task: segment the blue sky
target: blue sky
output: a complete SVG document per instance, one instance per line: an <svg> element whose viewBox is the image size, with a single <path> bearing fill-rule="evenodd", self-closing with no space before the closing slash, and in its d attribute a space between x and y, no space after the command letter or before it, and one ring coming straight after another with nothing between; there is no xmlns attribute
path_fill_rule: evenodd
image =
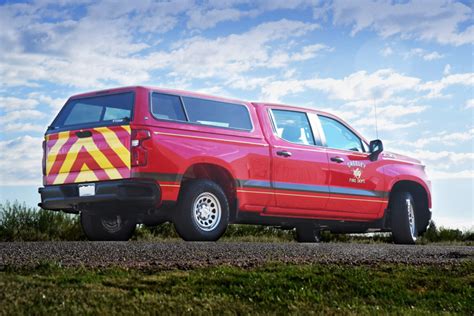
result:
<svg viewBox="0 0 474 316"><path fill-rule="evenodd" d="M184 89L249 100L275 101L326 110L341 116L369 139L375 138L374 103L378 110L378 132L387 149L421 159L426 164L434 186L434 218L438 225L463 228L473 228L474 130L474 98L472 1L313 1L297 0L249 1L245 0L195 1L58 1L42 1L0 2L0 156L0 200L21 200L35 206L39 198L36 190L41 184L41 144L43 132L70 94L110 87L139 84Z"/></svg>

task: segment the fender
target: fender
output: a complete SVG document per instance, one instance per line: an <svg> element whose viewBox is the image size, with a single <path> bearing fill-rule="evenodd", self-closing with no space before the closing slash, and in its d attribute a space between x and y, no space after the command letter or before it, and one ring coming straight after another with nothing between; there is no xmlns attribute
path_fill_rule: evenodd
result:
<svg viewBox="0 0 474 316"><path fill-rule="evenodd" d="M223 168L228 171L233 179L237 179L236 172L232 165L229 163L223 160L216 157L210 156L197 156L187 160L186 164L182 166L180 170L180 174L184 174L191 166L198 164L207 164L216 165Z"/></svg>
<svg viewBox="0 0 474 316"><path fill-rule="evenodd" d="M428 208L432 208L431 187L431 183L430 181L417 176L406 174L402 174L404 175L399 175L392 178L388 181L388 191L391 192L393 188L398 182L403 181L409 181L414 182L422 186L425 191L426 191L428 199Z"/></svg>

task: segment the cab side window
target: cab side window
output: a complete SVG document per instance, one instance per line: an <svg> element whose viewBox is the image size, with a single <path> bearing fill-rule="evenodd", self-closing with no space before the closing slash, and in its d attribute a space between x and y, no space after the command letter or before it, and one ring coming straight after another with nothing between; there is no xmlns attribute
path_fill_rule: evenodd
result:
<svg viewBox="0 0 474 316"><path fill-rule="evenodd" d="M159 119L181 121L186 121L185 113L179 96L157 93L152 93L152 105L151 109L154 116Z"/></svg>
<svg viewBox="0 0 474 316"><path fill-rule="evenodd" d="M357 136L349 129L341 123L336 120L323 116L319 116L322 128L325 135L327 147L338 149L353 151L364 152L362 145L361 139Z"/></svg>
<svg viewBox="0 0 474 316"><path fill-rule="evenodd" d="M315 143L314 139L308 119L306 113L302 112L283 110L277 110L273 109L272 112L274 120L274 127L278 137L293 143L308 145L314 145Z"/></svg>

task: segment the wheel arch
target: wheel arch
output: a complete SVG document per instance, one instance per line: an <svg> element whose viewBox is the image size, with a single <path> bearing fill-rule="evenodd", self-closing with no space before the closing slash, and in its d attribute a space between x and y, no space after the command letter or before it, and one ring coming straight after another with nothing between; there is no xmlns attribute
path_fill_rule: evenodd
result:
<svg viewBox="0 0 474 316"><path fill-rule="evenodd" d="M237 197L236 193L237 185L236 180L231 171L227 168L219 164L212 162L196 162L196 163L189 165L183 174L180 191L177 199L179 199L185 187L190 181L198 179L207 179L212 181L219 185L223 190L228 200L230 211L230 219L234 219L237 209Z"/></svg>
<svg viewBox="0 0 474 316"><path fill-rule="evenodd" d="M398 181L393 184L390 190L389 195L389 209L392 202L392 200L396 192L409 192L413 197L415 201L415 210L416 222L421 224L419 227L419 233L423 233L426 229L428 225L431 218L431 213L430 209L431 205L431 200L429 190L425 186L420 183L416 181L412 180L403 179Z"/></svg>

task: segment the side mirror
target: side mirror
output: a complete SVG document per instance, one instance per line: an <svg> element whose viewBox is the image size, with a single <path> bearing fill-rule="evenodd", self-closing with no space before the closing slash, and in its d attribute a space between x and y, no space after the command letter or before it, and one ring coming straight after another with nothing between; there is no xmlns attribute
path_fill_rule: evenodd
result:
<svg viewBox="0 0 474 316"><path fill-rule="evenodd" d="M370 161L376 161L383 150L383 144L381 140L379 139L375 140L372 140L369 145L369 150L370 154L369 157Z"/></svg>

